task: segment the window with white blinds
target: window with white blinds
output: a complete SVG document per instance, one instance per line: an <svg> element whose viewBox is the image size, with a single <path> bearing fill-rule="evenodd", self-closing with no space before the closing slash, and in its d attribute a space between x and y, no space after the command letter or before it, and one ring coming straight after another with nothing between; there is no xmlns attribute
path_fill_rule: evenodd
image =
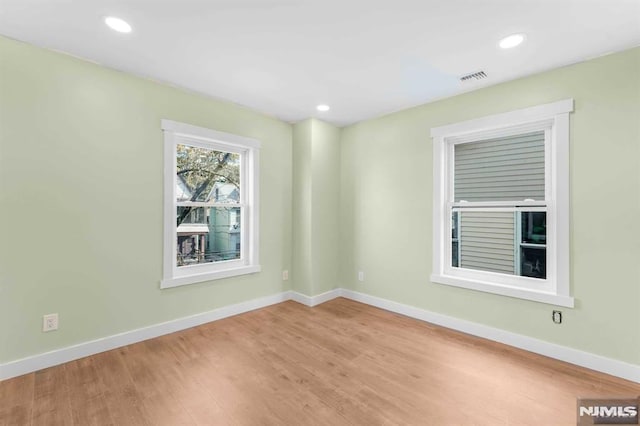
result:
<svg viewBox="0 0 640 426"><path fill-rule="evenodd" d="M571 307L574 300L569 296L568 267L568 172L569 114L573 109L573 100L568 100L432 129L434 144L434 270L431 281Z"/></svg>

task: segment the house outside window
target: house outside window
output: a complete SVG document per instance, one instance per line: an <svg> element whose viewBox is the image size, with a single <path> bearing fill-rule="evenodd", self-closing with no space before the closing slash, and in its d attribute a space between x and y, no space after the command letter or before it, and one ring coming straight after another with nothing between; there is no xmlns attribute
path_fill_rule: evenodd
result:
<svg viewBox="0 0 640 426"><path fill-rule="evenodd" d="M165 143L165 218L164 245L164 276L160 287L165 288L261 271L258 259L258 156L260 143L256 140L163 119L162 124Z"/></svg>
<svg viewBox="0 0 640 426"><path fill-rule="evenodd" d="M433 282L558 305L572 307L569 282L569 114L573 109L573 99L486 117L432 129L434 173L433 226Z"/></svg>

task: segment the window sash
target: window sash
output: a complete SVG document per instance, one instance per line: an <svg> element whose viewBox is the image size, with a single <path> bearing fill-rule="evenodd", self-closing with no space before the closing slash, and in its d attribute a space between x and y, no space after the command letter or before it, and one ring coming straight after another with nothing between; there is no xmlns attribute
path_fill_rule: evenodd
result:
<svg viewBox="0 0 640 426"><path fill-rule="evenodd" d="M540 129L535 131L462 143L453 143L453 163L452 178L453 200L480 201L493 201L502 200L511 201L527 199L545 199L545 150L547 145L546 130Z"/></svg>
<svg viewBox="0 0 640 426"><path fill-rule="evenodd" d="M217 207L222 208L243 207L247 207L249 204L241 203L227 203L205 202L192 202L186 201L188 202L176 202L174 207Z"/></svg>
<svg viewBox="0 0 640 426"><path fill-rule="evenodd" d="M443 270L445 274L460 277L465 277L487 281L493 281L497 284L528 288L535 288L542 291L551 291L554 287L554 281L550 279L551 275L555 270L555 244L550 234L552 209L548 207L526 207L522 206L500 207L495 208L482 206L477 208L455 207L449 207L444 212L444 216L448 218L445 229L443 257ZM472 269L458 266L452 266L453 259L452 246L455 239L458 243L458 261L461 265L460 251L463 240L460 227L458 230L458 238L454 239L451 232L453 225L453 213L458 213L458 219L464 211L483 212L517 213L530 212L545 212L547 216L547 244L539 247L546 247L546 278L534 278L516 275L518 259L514 258L514 274L510 274ZM522 244L518 234L519 229L516 218L515 229L514 249L519 253L520 247L531 246L531 244Z"/></svg>
<svg viewBox="0 0 640 426"><path fill-rule="evenodd" d="M237 218L235 212L232 216L231 211L227 212L229 223L221 225L218 222L217 211L210 215L210 221L199 223L188 223L184 222L176 228L176 239L179 240L181 236L196 235L196 233L191 233L184 229L180 232L180 226L184 225L188 226L206 225L206 236L207 234L210 242L213 238L214 243L220 235L219 234L229 230L232 224L231 217L239 219L238 226L237 231L231 234L239 235L240 241L239 240L240 247L239 258L224 259L206 262L200 262L184 264L177 266L180 270L195 265L211 265L215 263L226 262L232 260L243 260L247 253L244 246L243 239L243 224L246 223L244 208L234 205L230 205L222 208L232 210L239 210ZM199 257L205 258L209 255L214 256L224 256L223 252L217 251L203 252L199 253ZM176 245L176 264L179 257L179 251ZM226 251L231 251L236 252L236 249ZM233 238L228 235L227 238ZM205 234L204 229L202 234Z"/></svg>
<svg viewBox="0 0 640 426"><path fill-rule="evenodd" d="M447 183L446 201L450 203L458 203L463 202L470 203L486 203L486 205L511 205L514 203L525 203L528 205L553 200L552 182L553 176L552 151L551 142L553 135L553 127L550 121L546 120L537 123L533 123L527 126L511 128L500 132L495 130L488 133L479 133L472 137L468 136L464 137L444 137L443 140L446 147L446 151L445 155L447 167L446 168L447 175L445 179ZM508 136L515 137L522 133L534 131L544 131L544 177L545 183L544 196L544 200L537 200L525 198L520 201L511 200L505 201L498 200L476 201L455 201L455 145L480 142L493 138L504 136Z"/></svg>
<svg viewBox="0 0 640 426"><path fill-rule="evenodd" d="M529 209L539 207L545 207L551 204L549 201L524 201L500 201L478 202L448 202L447 205L448 208L499 208L511 208L509 207Z"/></svg>
<svg viewBox="0 0 640 426"><path fill-rule="evenodd" d="M486 205L472 206L463 205L459 206L450 203L444 208L443 216L447 218L444 230L442 257L444 274L454 277L466 278L490 283L500 286L520 287L526 289L533 289L544 292L555 292L555 283L553 279L556 269L556 243L554 239L554 210L549 202L546 206L523 206L519 205L491 207ZM454 241L451 231L453 224L453 217L452 213L456 212L459 216L464 211L485 212L507 212L512 213L535 212L545 212L547 216L546 256L547 266L546 279L537 278L464 268L459 266L452 266L452 245ZM457 237L458 245L458 261L461 262L460 253L460 245L463 240L459 228ZM520 246L525 247L531 244L523 244L518 240L514 242L514 246L519 252Z"/></svg>
<svg viewBox="0 0 640 426"><path fill-rule="evenodd" d="M247 160L248 150L230 145L222 142L212 141L207 142L180 135L174 135L173 142L174 170L176 166L177 145L184 145L214 151L229 153L238 154L240 158L239 171L239 188L240 198L239 203L244 204L248 204L248 195L243 188L248 180L247 171ZM215 202L196 202L186 201L180 202L176 201L175 190L173 199L177 206L183 203L204 203L208 205L215 204ZM174 181L178 178L174 176Z"/></svg>

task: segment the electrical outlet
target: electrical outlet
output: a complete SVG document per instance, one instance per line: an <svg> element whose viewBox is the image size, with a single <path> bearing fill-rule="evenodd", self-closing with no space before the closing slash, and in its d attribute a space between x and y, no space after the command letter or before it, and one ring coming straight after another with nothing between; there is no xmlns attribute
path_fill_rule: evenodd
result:
<svg viewBox="0 0 640 426"><path fill-rule="evenodd" d="M58 315L59 314L55 313L54 314L50 314L46 315L43 316L43 330L41 331L46 332L53 331L58 329Z"/></svg>
<svg viewBox="0 0 640 426"><path fill-rule="evenodd" d="M282 275L282 280L285 281L289 279L289 271L287 270L283 270Z"/></svg>
<svg viewBox="0 0 640 426"><path fill-rule="evenodd" d="M358 280L362 282L363 280L364 282L364 273L363 271L359 271L358 274Z"/></svg>
<svg viewBox="0 0 640 426"><path fill-rule="evenodd" d="M552 318L553 322L557 324L561 324L562 322L562 312L557 310L554 310L552 313Z"/></svg>

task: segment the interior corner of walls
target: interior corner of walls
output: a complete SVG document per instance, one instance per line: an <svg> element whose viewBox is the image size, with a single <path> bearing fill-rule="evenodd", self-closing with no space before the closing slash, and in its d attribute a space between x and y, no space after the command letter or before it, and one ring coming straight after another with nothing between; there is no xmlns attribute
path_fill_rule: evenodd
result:
<svg viewBox="0 0 640 426"><path fill-rule="evenodd" d="M325 122L317 118L313 117L312 117L308 120L310 120L310 123L312 130Z"/></svg>
<svg viewBox="0 0 640 426"><path fill-rule="evenodd" d="M342 289L338 288L337 288L317 294L308 295L300 292L292 291L290 294L290 299L310 307L313 307L339 297L341 297L342 293Z"/></svg>
<svg viewBox="0 0 640 426"><path fill-rule="evenodd" d="M301 136L300 134L296 134L296 132L307 132L310 134L312 130L312 125L313 123L311 118L310 118L297 122L292 125L292 139L295 143L296 136Z"/></svg>

